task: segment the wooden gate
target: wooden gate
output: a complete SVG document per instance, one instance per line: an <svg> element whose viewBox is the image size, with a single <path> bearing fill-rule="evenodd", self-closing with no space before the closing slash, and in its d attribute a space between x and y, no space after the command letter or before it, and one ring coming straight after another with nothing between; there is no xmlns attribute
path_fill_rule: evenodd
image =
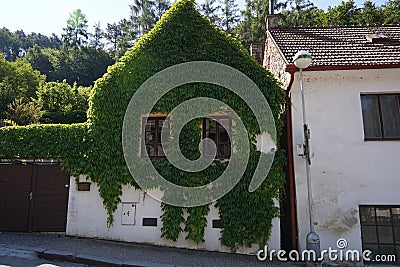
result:
<svg viewBox="0 0 400 267"><path fill-rule="evenodd" d="M69 186L69 175L62 171L58 164L45 164L41 163L25 164L10 164L0 164L0 229L14 231L45 231L64 232L66 228Z"/></svg>

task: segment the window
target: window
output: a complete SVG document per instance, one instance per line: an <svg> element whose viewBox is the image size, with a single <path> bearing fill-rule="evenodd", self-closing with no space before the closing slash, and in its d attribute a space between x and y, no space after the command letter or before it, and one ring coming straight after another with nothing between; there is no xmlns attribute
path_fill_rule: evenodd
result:
<svg viewBox="0 0 400 267"><path fill-rule="evenodd" d="M400 257L400 206L360 206L360 218L363 250L371 250L374 255L396 255L396 259Z"/></svg>
<svg viewBox="0 0 400 267"><path fill-rule="evenodd" d="M145 150L143 148L146 147L148 157L153 158L164 158L165 156L161 143L161 134L164 123L168 126L167 120L166 122L166 117L149 117L147 118L143 118L142 125L146 125L143 129L143 136L142 152L142 156L146 156ZM147 119L147 124L146 122Z"/></svg>
<svg viewBox="0 0 400 267"><path fill-rule="evenodd" d="M211 119L207 118L203 119L203 138L208 138L214 141L216 145L217 149L216 158L221 159L225 159L230 158L231 152L231 145L230 138L227 131L231 131L231 121L229 117L223 116L225 117L214 117ZM214 156L205 149L205 156ZM221 125L225 125L229 129L226 129Z"/></svg>
<svg viewBox="0 0 400 267"><path fill-rule="evenodd" d="M361 95L361 102L363 119L365 140L369 140L400 139L400 102L399 98L400 94L368 94L364 95Z"/></svg>

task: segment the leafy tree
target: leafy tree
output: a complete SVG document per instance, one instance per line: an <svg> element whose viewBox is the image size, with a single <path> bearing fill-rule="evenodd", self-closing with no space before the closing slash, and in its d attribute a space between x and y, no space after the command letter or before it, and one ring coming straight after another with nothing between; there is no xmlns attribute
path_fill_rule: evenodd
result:
<svg viewBox="0 0 400 267"><path fill-rule="evenodd" d="M154 25L161 17L171 6L171 2L168 0L154 0L154 8L153 6L154 12Z"/></svg>
<svg viewBox="0 0 400 267"><path fill-rule="evenodd" d="M42 106L43 110L50 112L68 112L78 110L88 110L88 102L91 92L91 87L87 87L79 86L79 87L75 84L71 86L64 80L61 82L50 82L42 84L39 88L37 92L37 99L34 101L38 104Z"/></svg>
<svg viewBox="0 0 400 267"><path fill-rule="evenodd" d="M238 14L239 10L238 6L235 2L235 0L222 0L222 12L221 25L224 30L228 33L232 33L233 29L236 24L240 19L240 15Z"/></svg>
<svg viewBox="0 0 400 267"><path fill-rule="evenodd" d="M69 17L67 21L67 26L64 30L63 38L65 42L71 45L71 46L78 47L86 43L86 41L88 38L88 31L87 33L88 22L85 15L82 13L80 9L77 9L72 12L71 12Z"/></svg>
<svg viewBox="0 0 400 267"><path fill-rule="evenodd" d="M50 56L47 48L47 51L39 46L35 44L32 48L29 48L26 58L31 65L33 69L37 70L41 73L45 75L46 75L46 80L49 81L51 80L54 72L54 68L50 60Z"/></svg>
<svg viewBox="0 0 400 267"><path fill-rule="evenodd" d="M221 5L217 5L217 1L215 0L205 0L202 4L198 6L199 11L205 16L209 18L212 24L217 25L219 24L220 20L219 13L221 9Z"/></svg>
<svg viewBox="0 0 400 267"><path fill-rule="evenodd" d="M155 19L156 15L153 6L154 8L154 1L150 0L134 0L133 4L129 6L131 11L131 14L130 19L133 25L135 25L136 30L138 34L138 36L140 36L148 32L153 27L155 23Z"/></svg>
<svg viewBox="0 0 400 267"><path fill-rule="evenodd" d="M333 7L328 7L328 9L325 13L323 17L323 26L333 26L333 25L337 26L342 25L342 26L347 25L357 25L357 18L362 9L358 8L354 0L349 0L346 2L342 1L340 5Z"/></svg>
<svg viewBox="0 0 400 267"><path fill-rule="evenodd" d="M280 19L281 26L286 26L290 27L297 26L310 26L321 25L322 23L323 14L324 14L323 10L317 8L313 3L308 0L292 0L285 3L287 4L282 6L286 7L282 12L282 15ZM291 9L287 9L288 5Z"/></svg>
<svg viewBox="0 0 400 267"><path fill-rule="evenodd" d="M39 71L33 69L27 60L23 59L18 59L14 62L10 62L0 55L0 117L3 116L3 112L7 109L8 104L9 104L15 99L23 97L27 99L36 96L36 91L39 85L44 81L45 77L39 73Z"/></svg>
<svg viewBox="0 0 400 267"><path fill-rule="evenodd" d="M368 0L364 2L364 3L360 13L357 16L357 24L361 25L382 24L383 24L384 20L383 10L381 7L377 7L372 1Z"/></svg>
<svg viewBox="0 0 400 267"><path fill-rule="evenodd" d="M10 120L21 126L36 123L38 123L40 119L44 113L41 109L41 106L36 104L32 102L27 102L22 98L18 98L11 103L7 105L8 109L4 114L6 119Z"/></svg>
<svg viewBox="0 0 400 267"><path fill-rule="evenodd" d="M264 19L268 13L269 9L269 0L246 0L246 6L244 11L242 11L242 16L243 20L235 27L234 32L245 47L248 48L251 43L263 43L265 40L265 34L266 28Z"/></svg>
<svg viewBox="0 0 400 267"><path fill-rule="evenodd" d="M7 60L12 61L16 60L16 58L18 58L19 49L20 45L18 40L15 37L12 32L10 32L7 28L3 27L0 31L0 52Z"/></svg>
<svg viewBox="0 0 400 267"><path fill-rule="evenodd" d="M104 48L104 44L102 43L102 39L103 39L105 34L104 33L102 29L101 30L100 22L97 22L94 26L94 33L88 35L92 38L90 38L90 46L96 49L102 49Z"/></svg>
<svg viewBox="0 0 400 267"><path fill-rule="evenodd" d="M387 24L400 24L400 0L390 0L383 6L384 10L383 9L384 16L384 23Z"/></svg>

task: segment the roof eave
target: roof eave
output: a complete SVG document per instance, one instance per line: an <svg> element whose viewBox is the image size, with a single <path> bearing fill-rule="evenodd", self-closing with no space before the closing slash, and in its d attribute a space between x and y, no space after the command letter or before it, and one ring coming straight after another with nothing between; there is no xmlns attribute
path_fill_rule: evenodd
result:
<svg viewBox="0 0 400 267"><path fill-rule="evenodd" d="M400 63L395 63L397 64L386 64L356 65L338 65L322 66L324 65L318 66L311 66L306 69L302 70L305 71L325 71L346 70L352 70L373 69L385 69L400 68ZM293 73L299 71L299 69L293 64L287 64L286 68L286 72Z"/></svg>

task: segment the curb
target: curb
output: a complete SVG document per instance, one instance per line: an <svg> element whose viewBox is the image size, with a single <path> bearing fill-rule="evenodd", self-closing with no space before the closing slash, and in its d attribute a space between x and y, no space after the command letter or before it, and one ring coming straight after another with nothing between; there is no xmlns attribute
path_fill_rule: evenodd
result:
<svg viewBox="0 0 400 267"><path fill-rule="evenodd" d="M167 264L163 264L150 262L132 261L125 261L114 259L100 257L84 254L80 254L74 255L74 253L69 252L65 251L51 250L47 250L43 251L36 251L38 257L43 259L50 260L58 260L77 263L92 266L100 266L123 267L178 267L178 266Z"/></svg>

